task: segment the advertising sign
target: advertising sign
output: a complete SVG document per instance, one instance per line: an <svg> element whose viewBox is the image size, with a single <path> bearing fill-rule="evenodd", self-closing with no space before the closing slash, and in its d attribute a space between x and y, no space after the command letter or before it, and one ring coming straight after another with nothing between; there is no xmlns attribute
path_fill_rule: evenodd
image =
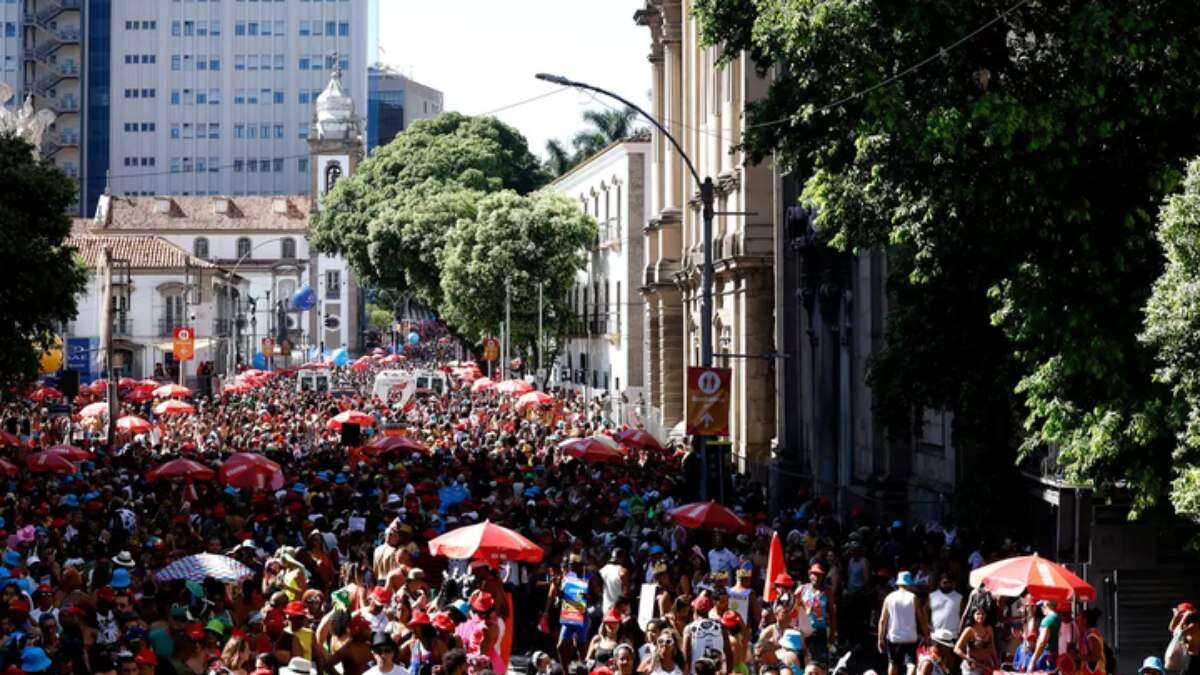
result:
<svg viewBox="0 0 1200 675"><path fill-rule="evenodd" d="M175 327L173 333L173 345L172 350L174 358L178 361L192 360L194 357L194 334L191 328L187 327Z"/></svg>
<svg viewBox="0 0 1200 675"><path fill-rule="evenodd" d="M716 368L688 367L686 400L687 430L688 435L713 436L727 436L729 432L729 417L731 382L731 370L727 368Z"/></svg>

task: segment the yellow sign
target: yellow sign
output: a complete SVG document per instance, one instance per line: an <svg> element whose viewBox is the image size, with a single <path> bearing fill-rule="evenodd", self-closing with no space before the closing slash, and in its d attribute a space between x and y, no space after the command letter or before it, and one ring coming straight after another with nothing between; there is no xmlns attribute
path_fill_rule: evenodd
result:
<svg viewBox="0 0 1200 675"><path fill-rule="evenodd" d="M500 344L498 340L494 338L486 338L483 343L483 359L487 361L495 361L499 358Z"/></svg>

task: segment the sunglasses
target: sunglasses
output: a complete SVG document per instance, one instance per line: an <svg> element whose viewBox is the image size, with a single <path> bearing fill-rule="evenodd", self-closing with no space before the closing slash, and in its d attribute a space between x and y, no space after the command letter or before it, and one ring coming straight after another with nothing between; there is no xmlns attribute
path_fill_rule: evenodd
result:
<svg viewBox="0 0 1200 675"><path fill-rule="evenodd" d="M670 646L674 644L674 639L670 638L663 638L658 640L658 645L663 646Z"/></svg>

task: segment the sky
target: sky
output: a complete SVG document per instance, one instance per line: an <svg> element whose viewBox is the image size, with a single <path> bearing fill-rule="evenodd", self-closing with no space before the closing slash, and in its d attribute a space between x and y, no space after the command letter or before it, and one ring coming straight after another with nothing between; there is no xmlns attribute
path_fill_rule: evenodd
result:
<svg viewBox="0 0 1200 675"><path fill-rule="evenodd" d="M632 21L634 12L646 3L642 0L380 0L380 59L416 80L444 92L446 109L474 115L487 112L560 88L533 78L536 72L550 72L610 89L644 107L649 104L651 74L649 61L650 31ZM556 137L566 142L584 125L580 114L589 108L604 109L583 92L568 90L497 113L496 117L515 127L528 138L531 150L543 157L546 140Z"/></svg>

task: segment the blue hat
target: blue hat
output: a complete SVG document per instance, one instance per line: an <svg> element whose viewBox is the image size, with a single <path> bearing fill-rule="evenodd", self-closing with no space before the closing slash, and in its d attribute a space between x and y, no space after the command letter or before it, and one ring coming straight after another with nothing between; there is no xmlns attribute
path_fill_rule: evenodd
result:
<svg viewBox="0 0 1200 675"><path fill-rule="evenodd" d="M78 507L79 505L78 497L74 494L68 494L61 499L61 505L69 507Z"/></svg>
<svg viewBox="0 0 1200 675"><path fill-rule="evenodd" d="M330 473L327 471L319 471L316 475L320 480L324 482L328 482Z"/></svg>
<svg viewBox="0 0 1200 675"><path fill-rule="evenodd" d="M804 647L803 642L803 635L797 630L789 629L784 631L783 635L779 639L780 646L791 651L802 652Z"/></svg>
<svg viewBox="0 0 1200 675"><path fill-rule="evenodd" d="M22 555L17 550L10 550L5 552L3 559L3 564L10 568L14 568L21 567L24 562Z"/></svg>
<svg viewBox="0 0 1200 675"><path fill-rule="evenodd" d="M0 566L0 582L11 578L11 572L5 567Z"/></svg>
<svg viewBox="0 0 1200 675"><path fill-rule="evenodd" d="M148 636L148 631L143 627L134 625L126 629L125 634L126 639L130 640L141 639L146 639Z"/></svg>
<svg viewBox="0 0 1200 675"><path fill-rule="evenodd" d="M339 473L335 475L334 480L335 484L343 484L347 483L347 478L343 473Z"/></svg>
<svg viewBox="0 0 1200 675"><path fill-rule="evenodd" d="M650 555L655 555L665 553L665 550L663 546L656 544L650 547L649 552Z"/></svg>
<svg viewBox="0 0 1200 675"><path fill-rule="evenodd" d="M1163 660L1157 656L1150 656L1145 658L1139 671L1139 673L1144 673L1149 670L1160 674L1164 672L1164 667Z"/></svg>
<svg viewBox="0 0 1200 675"><path fill-rule="evenodd" d="M297 483L292 486L292 491L298 493L302 495L306 493L306 486L302 483Z"/></svg>
<svg viewBox="0 0 1200 675"><path fill-rule="evenodd" d="M23 649L21 660L21 670L26 673L33 673L42 672L49 669L53 663L42 648L30 646Z"/></svg>
<svg viewBox="0 0 1200 675"><path fill-rule="evenodd" d="M903 522L899 520L896 520L892 522L891 527L893 529L902 529L903 527Z"/></svg>
<svg viewBox="0 0 1200 675"><path fill-rule="evenodd" d="M6 525L6 521L1 515L0 517L0 528L2 528Z"/></svg>
<svg viewBox="0 0 1200 675"><path fill-rule="evenodd" d="M469 616L470 612L470 604L465 600L460 599L450 604L451 607L465 616Z"/></svg>
<svg viewBox="0 0 1200 675"><path fill-rule="evenodd" d="M111 587L118 590L127 588L132 584L128 570L124 568L118 568L113 571L111 582Z"/></svg>
<svg viewBox="0 0 1200 675"><path fill-rule="evenodd" d="M914 586L914 581L911 572L907 571L902 571L897 574L896 583L897 586Z"/></svg>
<svg viewBox="0 0 1200 675"><path fill-rule="evenodd" d="M231 485L229 485L224 488L224 492L232 496L238 496L239 490Z"/></svg>
<svg viewBox="0 0 1200 675"><path fill-rule="evenodd" d="M632 487L628 484L626 483L621 485L619 489L623 493L628 493L632 492Z"/></svg>
<svg viewBox="0 0 1200 675"><path fill-rule="evenodd" d="M83 495L82 501L87 502L92 501L97 499L101 496L100 492L95 491L91 491Z"/></svg>

